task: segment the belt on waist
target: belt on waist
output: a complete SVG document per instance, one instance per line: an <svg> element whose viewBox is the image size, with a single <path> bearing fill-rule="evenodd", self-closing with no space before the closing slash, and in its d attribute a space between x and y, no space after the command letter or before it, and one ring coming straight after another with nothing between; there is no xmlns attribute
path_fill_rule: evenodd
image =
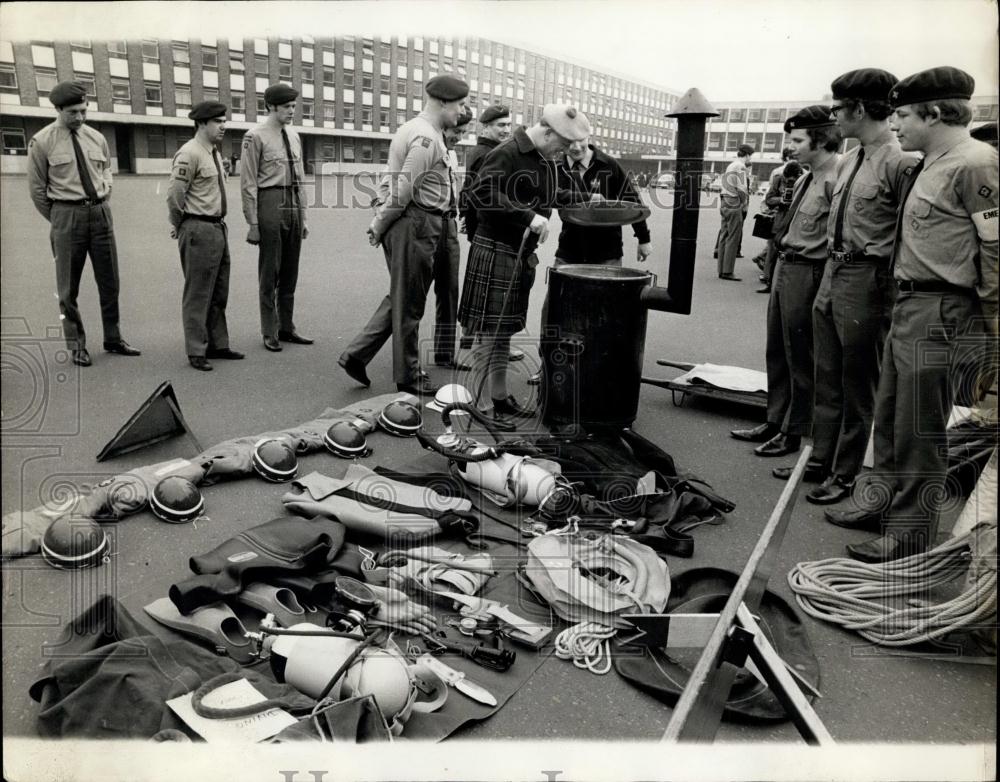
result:
<svg viewBox="0 0 1000 782"><path fill-rule="evenodd" d="M822 265L825 259L811 259L795 253L780 251L778 254L778 259L788 264Z"/></svg>
<svg viewBox="0 0 1000 782"><path fill-rule="evenodd" d="M829 257L835 262L852 264L853 263L876 263L883 262L887 263L888 259L881 258L877 256L867 255L861 251L829 251Z"/></svg>
<svg viewBox="0 0 1000 782"><path fill-rule="evenodd" d="M420 210L439 217L453 217L457 213L453 210L445 210L437 208L433 208L425 207L412 200L411 205Z"/></svg>
<svg viewBox="0 0 1000 782"><path fill-rule="evenodd" d="M100 197L102 198L93 199L65 200L53 200L53 204L59 204L75 206L88 205L98 205L106 201L106 197Z"/></svg>
<svg viewBox="0 0 1000 782"><path fill-rule="evenodd" d="M298 191L298 185L277 185L275 186L259 187L258 192L264 191L283 190L290 190L294 192Z"/></svg>
<svg viewBox="0 0 1000 782"><path fill-rule="evenodd" d="M182 219L192 219L212 223L224 223L224 216L220 215L204 215L189 213L184 213Z"/></svg>
<svg viewBox="0 0 1000 782"><path fill-rule="evenodd" d="M942 281L929 281L903 280L897 279L896 282L900 292L950 293L956 293L966 295L971 295L975 294L975 290L971 288L967 288Z"/></svg>

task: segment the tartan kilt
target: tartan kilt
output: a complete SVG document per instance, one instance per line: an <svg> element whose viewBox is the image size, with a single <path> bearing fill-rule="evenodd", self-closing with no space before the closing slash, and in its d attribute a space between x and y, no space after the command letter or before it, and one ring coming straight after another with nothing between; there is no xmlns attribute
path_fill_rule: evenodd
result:
<svg viewBox="0 0 1000 782"><path fill-rule="evenodd" d="M525 328L530 292L535 276L534 265L538 262L533 258L518 264L517 249L507 244L476 233L472 242L462 290L458 318L466 334L513 334Z"/></svg>

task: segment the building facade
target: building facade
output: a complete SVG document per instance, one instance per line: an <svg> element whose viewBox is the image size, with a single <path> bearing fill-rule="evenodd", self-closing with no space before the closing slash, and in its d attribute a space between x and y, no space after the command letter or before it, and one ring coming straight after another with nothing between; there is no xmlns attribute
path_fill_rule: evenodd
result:
<svg viewBox="0 0 1000 782"><path fill-rule="evenodd" d="M666 157L673 151L675 122L664 117L678 97L675 92L486 39L370 38L344 36L333 38L88 41L0 41L0 124L2 128L2 172L24 172L27 143L33 134L53 120L54 112L46 97L56 82L73 79L87 84L91 103L87 121L107 137L116 171L143 174L166 174L173 154L194 132L187 113L195 102L216 98L232 108L223 154L233 160L238 156L244 131L264 118L263 90L281 80L301 93L295 121L303 140L307 170L318 173L358 173L375 169L387 161L389 140L397 127L421 111L425 80L440 72L453 72L470 83L470 101L476 114L492 102L511 106L514 123L532 125L544 104L556 101L574 102L593 120L595 141L615 156L652 151ZM464 148L475 143L475 122L458 152L463 162Z"/></svg>

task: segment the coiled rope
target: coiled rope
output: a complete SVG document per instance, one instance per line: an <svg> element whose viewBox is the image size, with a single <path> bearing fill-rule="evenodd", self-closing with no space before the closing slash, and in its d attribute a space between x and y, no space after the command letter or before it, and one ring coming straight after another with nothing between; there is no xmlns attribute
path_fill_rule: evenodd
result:
<svg viewBox="0 0 1000 782"><path fill-rule="evenodd" d="M598 675L607 674L611 669L611 661L610 640L617 632L616 628L594 622L582 622L564 630L557 635L554 643L555 655L560 659L570 659L576 667L587 670Z"/></svg>
<svg viewBox="0 0 1000 782"><path fill-rule="evenodd" d="M909 646L940 638L964 627L990 621L997 613L997 573L995 556L988 563L980 558L974 583L954 599L934 604L925 604L930 589L952 582L967 571L970 561L970 545L978 531L974 530L926 552L883 564L869 564L843 558L835 558L798 564L788 574L788 583L803 611L820 620L838 624L857 633L873 643L885 646ZM911 595L905 607L888 606L883 600Z"/></svg>

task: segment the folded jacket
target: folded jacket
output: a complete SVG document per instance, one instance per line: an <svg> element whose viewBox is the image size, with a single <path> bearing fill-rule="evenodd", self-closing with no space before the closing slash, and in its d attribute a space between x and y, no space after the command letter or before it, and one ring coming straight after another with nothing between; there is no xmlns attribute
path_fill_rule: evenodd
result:
<svg viewBox="0 0 1000 782"><path fill-rule="evenodd" d="M180 612L185 615L196 608L238 594L246 583L263 580L272 574L314 572L326 569L334 562L343 544L345 528L335 520L325 518L307 519L296 517L281 517L240 533L209 552L190 558L190 568L197 575L170 586L169 597Z"/></svg>
<svg viewBox="0 0 1000 782"><path fill-rule="evenodd" d="M292 482L292 490L283 496L282 501L288 511L302 515L336 518L350 531L385 539L395 545L421 540L443 531L460 531L462 535L473 533L478 527L478 520L472 509L472 504L465 498L444 496L433 489L402 482L379 474L361 465L352 464L342 479L331 478L316 472Z"/></svg>

